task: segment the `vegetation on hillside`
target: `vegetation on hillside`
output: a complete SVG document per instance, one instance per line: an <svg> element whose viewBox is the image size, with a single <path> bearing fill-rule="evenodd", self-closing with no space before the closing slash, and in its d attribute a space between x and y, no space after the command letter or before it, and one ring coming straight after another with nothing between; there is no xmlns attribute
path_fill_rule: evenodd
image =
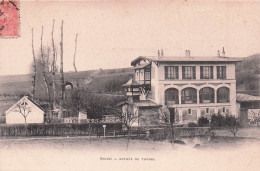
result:
<svg viewBox="0 0 260 171"><path fill-rule="evenodd" d="M242 58L242 62L238 63L236 66L236 72L237 88L238 92L242 92L253 95L260 95L259 93L260 85L260 54L256 54L245 58Z"/></svg>

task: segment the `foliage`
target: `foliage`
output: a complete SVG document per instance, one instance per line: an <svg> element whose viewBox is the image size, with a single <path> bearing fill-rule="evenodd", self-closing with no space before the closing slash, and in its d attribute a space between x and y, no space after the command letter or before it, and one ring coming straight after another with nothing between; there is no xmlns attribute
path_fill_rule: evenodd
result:
<svg viewBox="0 0 260 171"><path fill-rule="evenodd" d="M229 131L235 136L239 129L239 124L238 119L234 116L230 114L223 115L219 114L215 114L211 116L211 127L220 127L225 128Z"/></svg>
<svg viewBox="0 0 260 171"><path fill-rule="evenodd" d="M255 90L257 90L258 92L258 93L254 95L259 95L259 84L260 79L259 75L260 67L260 54L256 54L242 59L242 62L239 62L236 66L236 78L237 82L236 82L238 89Z"/></svg>
<svg viewBox="0 0 260 171"><path fill-rule="evenodd" d="M198 120L198 126L201 127L205 127L209 126L209 120L205 117L200 117Z"/></svg>
<svg viewBox="0 0 260 171"><path fill-rule="evenodd" d="M125 97L124 96L120 96L114 95L93 93L83 89L82 90L78 89L74 89L72 90L67 90L68 99L66 101L66 107L67 109L71 109L77 111L86 111L89 119L101 119L103 115L107 115L116 113L117 111L115 110L116 106L120 101L124 101Z"/></svg>
<svg viewBox="0 0 260 171"><path fill-rule="evenodd" d="M187 125L189 126L187 127L198 127L198 124L197 124L193 122L189 122Z"/></svg>
<svg viewBox="0 0 260 171"><path fill-rule="evenodd" d="M244 71L240 72L237 72L236 74L237 86L242 85L244 85L244 88L247 90L258 90L259 88L259 77L251 71Z"/></svg>
<svg viewBox="0 0 260 171"><path fill-rule="evenodd" d="M213 114L211 117L211 121L210 126L213 127L221 127L225 126L225 116L218 113L219 114Z"/></svg>

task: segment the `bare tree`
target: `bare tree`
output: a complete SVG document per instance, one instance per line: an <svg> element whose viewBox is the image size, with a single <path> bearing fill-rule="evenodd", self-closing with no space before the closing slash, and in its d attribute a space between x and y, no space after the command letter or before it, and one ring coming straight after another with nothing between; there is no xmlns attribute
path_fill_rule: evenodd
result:
<svg viewBox="0 0 260 171"><path fill-rule="evenodd" d="M239 124L238 120L235 116L230 114L226 114L225 117L225 124L227 128L227 130L233 134L235 138L237 131L238 133L239 128Z"/></svg>
<svg viewBox="0 0 260 171"><path fill-rule="evenodd" d="M32 112L31 107L29 107L27 102L25 101L27 100L23 100L21 103L17 104L14 111L19 113L23 116L24 120L25 128L25 132L27 135L27 116Z"/></svg>
<svg viewBox="0 0 260 171"><path fill-rule="evenodd" d="M53 81L52 79L53 97L53 103L56 103L56 86L55 88L56 84L55 86L56 82L55 83L56 75L56 58L57 54L54 41L54 35L53 37L54 31L55 20L53 20L53 24L52 31L51 36L52 34L52 53L53 51L52 55L53 53L52 62L51 70L52 74L52 77Z"/></svg>
<svg viewBox="0 0 260 171"><path fill-rule="evenodd" d="M48 98L49 106L49 110L48 117L49 117L53 108L53 105L51 95L51 84L52 84L49 78L50 76L50 48L47 46L44 53L43 44L43 27L42 25L41 39L40 56L41 56L40 61L41 66L41 70L44 81L44 83L46 90Z"/></svg>
<svg viewBox="0 0 260 171"><path fill-rule="evenodd" d="M27 116L31 113L31 109L28 105L26 101L24 101L21 103L16 105L15 111L20 113L24 118L24 121L26 125L27 123Z"/></svg>
<svg viewBox="0 0 260 171"><path fill-rule="evenodd" d="M160 118L162 123L166 124L171 134L171 143L175 142L174 141L174 123L171 121L170 116L170 112L168 107L166 106L162 106L162 108L160 108L159 115Z"/></svg>
<svg viewBox="0 0 260 171"><path fill-rule="evenodd" d="M75 48L73 61L74 71L75 69L76 83L77 87L76 94L77 98L76 99L76 111L78 115L81 107L80 103L81 99L81 93L79 85L79 81L78 74L76 66L76 56L77 44L77 40L78 34L76 34L75 41Z"/></svg>
<svg viewBox="0 0 260 171"><path fill-rule="evenodd" d="M74 57L73 64L75 72L76 78L77 89L78 88L79 88L78 72L77 71L75 59L76 57L77 44L77 40L78 34L76 34L75 41L75 46Z"/></svg>
<svg viewBox="0 0 260 171"><path fill-rule="evenodd" d="M129 138L129 131L130 131L133 124L134 123L138 121L138 108L137 108L132 104L128 104L122 107L122 111L120 115L122 123L126 126L128 136Z"/></svg>
<svg viewBox="0 0 260 171"><path fill-rule="evenodd" d="M36 79L36 58L34 50L34 42L33 27L32 30L32 47L33 61L33 68L32 79L33 77L32 84L33 87L32 92L32 99L34 99L35 93Z"/></svg>
<svg viewBox="0 0 260 171"><path fill-rule="evenodd" d="M61 83L61 95L60 110L58 117L58 118L60 121L63 116L63 107L65 99L65 84L64 80L63 65L63 21L62 19L61 28L61 34L60 49L61 60L60 63L60 69L61 79L60 77Z"/></svg>

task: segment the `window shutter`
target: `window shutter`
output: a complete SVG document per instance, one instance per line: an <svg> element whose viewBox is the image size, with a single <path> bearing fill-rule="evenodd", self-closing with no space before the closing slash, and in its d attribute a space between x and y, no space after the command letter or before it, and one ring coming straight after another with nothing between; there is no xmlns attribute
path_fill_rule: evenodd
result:
<svg viewBox="0 0 260 171"><path fill-rule="evenodd" d="M169 67L165 66L165 79L168 79L168 68Z"/></svg>
<svg viewBox="0 0 260 171"><path fill-rule="evenodd" d="M219 66L217 66L217 79L219 79Z"/></svg>
<svg viewBox="0 0 260 171"><path fill-rule="evenodd" d="M186 67L182 66L182 78L185 79L185 68Z"/></svg>
<svg viewBox="0 0 260 171"><path fill-rule="evenodd" d="M226 67L224 65L223 70L223 79L226 79Z"/></svg>
<svg viewBox="0 0 260 171"><path fill-rule="evenodd" d="M193 75L193 79L196 79L196 67L194 66L192 67Z"/></svg>
<svg viewBox="0 0 260 171"><path fill-rule="evenodd" d="M213 66L210 66L210 79L213 79Z"/></svg>
<svg viewBox="0 0 260 171"><path fill-rule="evenodd" d="M203 79L203 68L204 67L200 66L200 79Z"/></svg>
<svg viewBox="0 0 260 171"><path fill-rule="evenodd" d="M176 75L176 79L179 79L179 75L178 70L179 72L178 66L175 67L176 73L175 71Z"/></svg>

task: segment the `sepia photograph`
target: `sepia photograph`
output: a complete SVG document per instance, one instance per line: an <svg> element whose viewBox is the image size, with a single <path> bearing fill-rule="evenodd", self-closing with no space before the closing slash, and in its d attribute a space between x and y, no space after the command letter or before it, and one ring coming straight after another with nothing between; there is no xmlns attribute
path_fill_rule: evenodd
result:
<svg viewBox="0 0 260 171"><path fill-rule="evenodd" d="M258 171L260 166L260 0L244 0L164 0L160 1L140 0L93 0L0 0L0 171L47 171L51 170L72 171L117 171L147 170L164 171Z"/></svg>

